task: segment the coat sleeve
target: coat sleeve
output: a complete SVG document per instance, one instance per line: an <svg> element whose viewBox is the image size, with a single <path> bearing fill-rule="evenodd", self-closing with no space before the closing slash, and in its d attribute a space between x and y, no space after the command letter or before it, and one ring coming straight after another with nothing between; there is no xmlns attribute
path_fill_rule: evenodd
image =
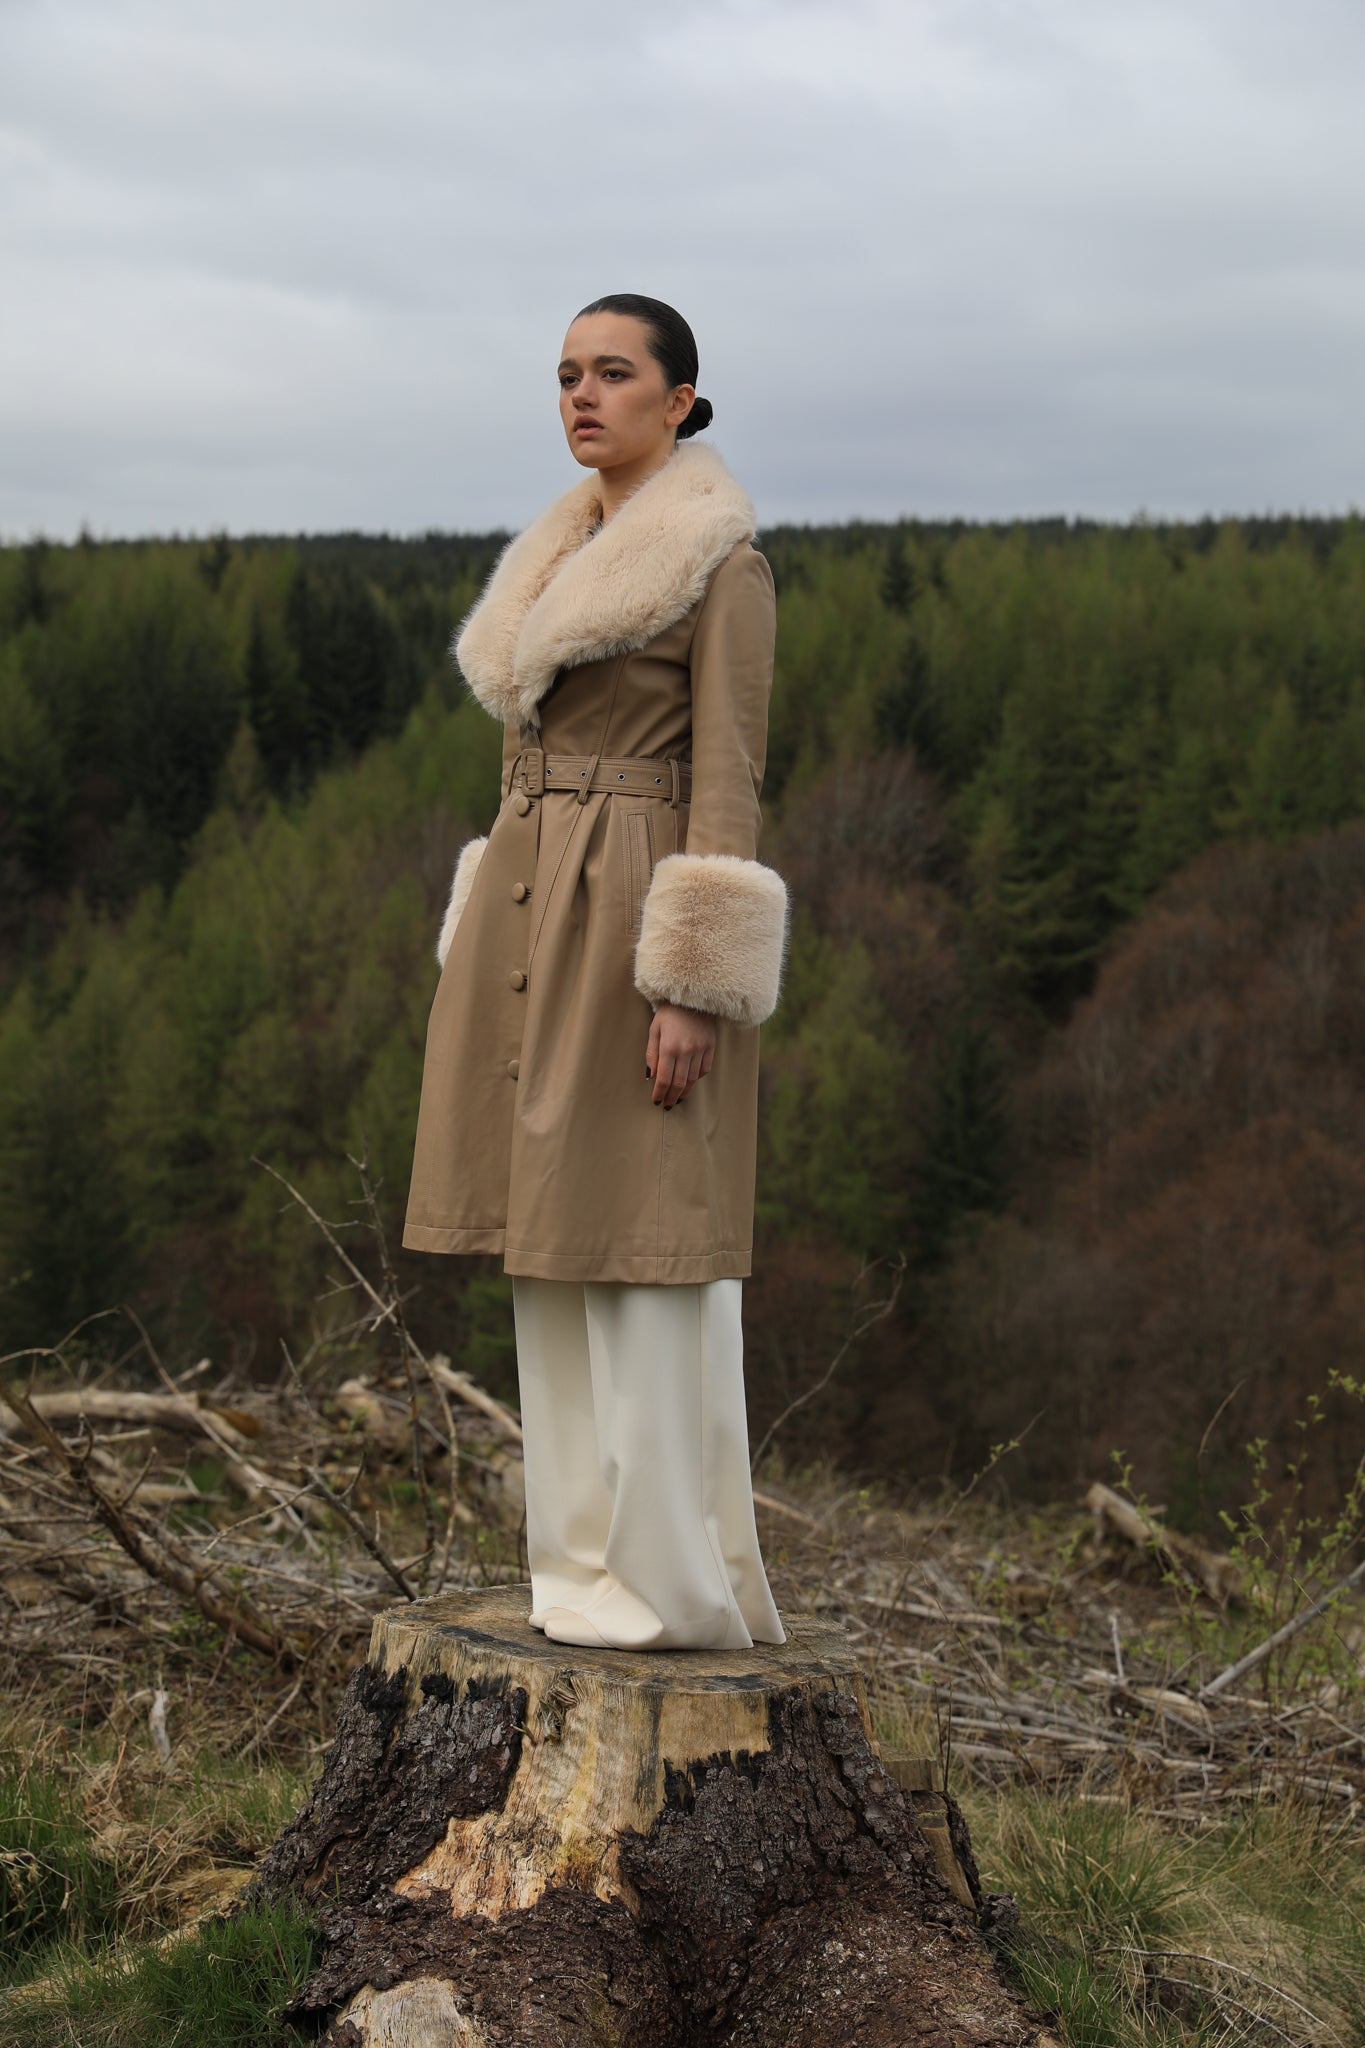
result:
<svg viewBox="0 0 1365 2048"><path fill-rule="evenodd" d="M443 968L461 914L473 883L487 840L487 834L468 840L457 855L451 888L436 947L436 959ZM520 731L516 722L504 722L500 790L503 802L509 794L511 772L520 748Z"/></svg>
<svg viewBox="0 0 1365 2048"><path fill-rule="evenodd" d="M788 940L788 896L782 877L756 859L776 632L775 587L767 558L746 543L731 554L714 573L699 612L691 644L692 779L685 851L660 858L653 871L634 955L634 984L656 1008L664 1000L750 1025L761 1024L777 1006Z"/></svg>

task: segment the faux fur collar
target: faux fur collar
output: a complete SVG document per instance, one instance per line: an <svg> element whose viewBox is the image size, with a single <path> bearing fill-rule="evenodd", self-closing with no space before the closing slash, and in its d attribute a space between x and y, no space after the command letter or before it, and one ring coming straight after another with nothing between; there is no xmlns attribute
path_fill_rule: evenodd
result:
<svg viewBox="0 0 1365 2048"><path fill-rule="evenodd" d="M601 514L600 483L594 471L579 481L506 545L454 641L454 655L474 695L493 717L539 726L538 704L560 668L639 648L682 616L701 597L710 575L737 545L757 530L753 505L714 449L688 440L634 490L600 531L593 532Z"/></svg>

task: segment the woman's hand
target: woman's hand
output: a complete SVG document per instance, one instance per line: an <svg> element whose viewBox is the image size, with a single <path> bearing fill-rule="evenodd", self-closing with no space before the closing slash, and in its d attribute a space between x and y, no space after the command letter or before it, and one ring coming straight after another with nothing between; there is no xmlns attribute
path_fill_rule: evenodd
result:
<svg viewBox="0 0 1365 2048"><path fill-rule="evenodd" d="M665 1002L655 1011L649 1035L646 1059L647 1074L654 1082L652 1101L668 1110L686 1097L697 1081L711 1070L717 1035L716 1019L709 1014Z"/></svg>

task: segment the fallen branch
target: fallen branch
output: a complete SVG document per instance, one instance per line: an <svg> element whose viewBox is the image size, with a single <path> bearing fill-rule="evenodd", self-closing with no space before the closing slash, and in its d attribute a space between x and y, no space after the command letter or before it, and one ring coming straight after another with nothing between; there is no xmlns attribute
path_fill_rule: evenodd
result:
<svg viewBox="0 0 1365 2048"><path fill-rule="evenodd" d="M754 1503L770 1511L799 1521L811 1528L823 1530L827 1525L818 1518L763 1491L753 1488L752 1495Z"/></svg>
<svg viewBox="0 0 1365 2048"><path fill-rule="evenodd" d="M96 1516L133 1561L150 1577L166 1585L226 1632L239 1636L249 1647L282 1663L293 1662L295 1653L250 1601L233 1589L230 1606L222 1595L214 1571L183 1551L162 1529L153 1536L136 1510L125 1509L100 1487L89 1470L89 1459L62 1440L17 1387L9 1386L5 1399L46 1447L74 1487L84 1494Z"/></svg>
<svg viewBox="0 0 1365 2048"><path fill-rule="evenodd" d="M243 1449L248 1438L259 1434L260 1424L256 1417L239 1409L217 1407L196 1393L159 1394L88 1389L29 1395L31 1408L51 1424L85 1420L137 1427L157 1427L192 1436L210 1435L228 1443L235 1450ZM0 1426L10 1429L23 1426L22 1418L0 1396Z"/></svg>
<svg viewBox="0 0 1365 2048"><path fill-rule="evenodd" d="M305 1466L308 1477L322 1498L349 1527L407 1600L415 1600L417 1596L401 1569L386 1553L375 1535L368 1530L362 1519L351 1507L346 1497L336 1492L316 1467ZM363 1469L363 1460L347 1490L348 1494L357 1482Z"/></svg>
<svg viewBox="0 0 1365 2048"><path fill-rule="evenodd" d="M522 1426L513 1412L464 1373L451 1367L447 1359L439 1354L426 1361L427 1370L438 1384L486 1417L510 1441L520 1446L523 1440Z"/></svg>
<svg viewBox="0 0 1365 2048"><path fill-rule="evenodd" d="M250 1502L270 1506L290 1521L308 1548L316 1550L317 1546L301 1515L295 1511L289 1490L250 1460L240 1455L230 1439L229 1433L208 1411L201 1411L201 1419L206 1434L224 1454L226 1475ZM181 1398L137 1312L125 1302L123 1309L138 1331L147 1354L172 1399ZM317 1504L305 1497L306 1504L317 1513Z"/></svg>
<svg viewBox="0 0 1365 2048"><path fill-rule="evenodd" d="M1197 1697L1202 1703L1207 1701L1266 1660L1274 1650L1290 1639L1327 1609L1335 1599L1365 1578L1365 1559L1348 1574L1339 1580L1321 1597L1292 1618L1253 1650L1222 1672L1202 1688Z"/></svg>
<svg viewBox="0 0 1365 2048"><path fill-rule="evenodd" d="M1163 1555L1184 1575L1191 1578L1222 1607L1237 1594L1240 1586L1240 1571L1232 1559L1209 1548L1197 1540L1170 1529L1107 1486L1096 1481L1087 1492L1084 1503L1094 1518L1097 1543L1102 1540L1107 1527L1139 1549L1148 1549Z"/></svg>
<svg viewBox="0 0 1365 2048"><path fill-rule="evenodd" d="M404 1423L390 1408L385 1401L364 1379L353 1377L342 1383L330 1397L331 1406L357 1425L381 1450L391 1453L402 1451L406 1441L406 1428Z"/></svg>

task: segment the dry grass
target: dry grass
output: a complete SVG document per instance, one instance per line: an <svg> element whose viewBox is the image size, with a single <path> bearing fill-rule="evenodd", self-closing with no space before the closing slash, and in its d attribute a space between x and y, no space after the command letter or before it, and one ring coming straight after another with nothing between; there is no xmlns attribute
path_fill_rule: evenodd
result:
<svg viewBox="0 0 1365 2048"><path fill-rule="evenodd" d="M0 1696L0 1918L14 1987L38 1977L53 1989L40 2029L32 1994L0 1999L0 2048L64 2039L156 2042L145 2004L179 2000L176 2045L247 2040L226 1987L215 1918L304 1795L330 1739L339 1691L365 1651L373 1615L410 1593L527 1578L516 1422L438 1360L381 1352L382 1296L361 1319L285 1371L274 1389L145 1363L136 1390L198 1397L205 1419L41 1423L11 1365L14 1411L0 1414ZM1361 1608L1345 1595L1236 1685L1207 1685L1285 1618L1253 1597L1221 1605L1157 1545L1117 1541L1075 1505L1024 1515L973 1496L926 1504L819 1469L786 1469L778 1440L755 1479L764 1552L779 1607L835 1620L856 1645L882 1745L932 1756L967 1811L987 1888L1015 1895L1024 1916L1011 1967L1066 2040L1096 2047L1142 2041L1365 2043L1365 1731ZM257 2007L280 2004L306 1949L305 1933L256 1922ZM69 1348L44 1360L32 1391L134 1390ZM1321 1588L1303 1557L1279 1590L1303 1610ZM262 2044L295 2038L272 2021Z"/></svg>
<svg viewBox="0 0 1365 2048"><path fill-rule="evenodd" d="M841 1532L810 1601L839 1619L861 1651L882 1744L937 1754L968 1817L985 1886L1017 1900L1024 1928L1007 1953L1018 1980L1065 2041L1097 2048L1152 2042L1365 2044L1365 1730L1362 1615L1355 1601L1337 1601L1235 1687L1197 1696L1284 1620L1255 1601L1221 1607L1155 1552L1098 1540L1079 1507L1017 1517L969 1503L919 1510L869 1498L862 1504L831 1502L825 1514ZM1309 1609L1319 1588L1311 1580L1288 1591Z"/></svg>

